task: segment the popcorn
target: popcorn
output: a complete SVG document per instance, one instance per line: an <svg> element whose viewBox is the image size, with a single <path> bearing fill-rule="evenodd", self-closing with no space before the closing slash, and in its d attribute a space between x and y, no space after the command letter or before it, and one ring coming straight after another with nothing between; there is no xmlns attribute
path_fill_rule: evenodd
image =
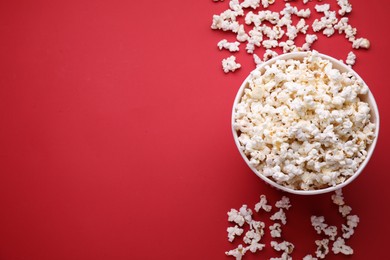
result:
<svg viewBox="0 0 390 260"><path fill-rule="evenodd" d="M286 209L288 210L291 206L289 198L285 196L283 196L281 200L277 201L275 205L276 207L282 209Z"/></svg>
<svg viewBox="0 0 390 260"><path fill-rule="evenodd" d="M277 251L283 251L288 254L290 254L292 253L294 249L294 245L291 243L287 241L282 241L284 242L279 243L275 241L271 241L270 243L273 248Z"/></svg>
<svg viewBox="0 0 390 260"><path fill-rule="evenodd" d="M324 12L329 11L330 7L330 5L328 4L321 4L323 5L316 4L315 6L315 10L318 12Z"/></svg>
<svg viewBox="0 0 390 260"><path fill-rule="evenodd" d="M278 42L275 40L264 40L262 43L263 47L267 49L269 49L274 48L278 46Z"/></svg>
<svg viewBox="0 0 390 260"><path fill-rule="evenodd" d="M319 260L311 255L307 255L302 259L305 260Z"/></svg>
<svg viewBox="0 0 390 260"><path fill-rule="evenodd" d="M233 222L237 224L241 227L244 225L245 221L244 217L238 211L234 209L232 209L227 213L228 215L228 220L229 222Z"/></svg>
<svg viewBox="0 0 390 260"><path fill-rule="evenodd" d="M355 64L356 56L352 51L350 52L349 52L346 60L346 64L352 66Z"/></svg>
<svg viewBox="0 0 390 260"><path fill-rule="evenodd" d="M352 209L350 206L346 205L341 205L343 206L339 206L339 211L343 217L345 217L350 214L350 213Z"/></svg>
<svg viewBox="0 0 390 260"><path fill-rule="evenodd" d="M278 53L274 51L270 50L267 49L264 54L263 59L265 61L266 61L274 57L278 56Z"/></svg>
<svg viewBox="0 0 390 260"><path fill-rule="evenodd" d="M313 216L315 215L311 216L311 223L315 230L316 230L317 234L320 234L328 225L325 223L324 222L325 220L323 216Z"/></svg>
<svg viewBox="0 0 390 260"><path fill-rule="evenodd" d="M262 209L267 212L270 212L272 208L272 206L267 204L267 200L265 195L261 195L260 197L260 201L255 205L255 211L258 212L259 212L260 209Z"/></svg>
<svg viewBox="0 0 390 260"><path fill-rule="evenodd" d="M352 47L356 49L363 48L368 49L370 47L370 43L368 39L364 38L357 38L359 39L354 39L352 43Z"/></svg>
<svg viewBox="0 0 390 260"><path fill-rule="evenodd" d="M311 13L310 9L308 8L306 9L302 9L295 13L298 17L305 18L306 18L310 17Z"/></svg>
<svg viewBox="0 0 390 260"><path fill-rule="evenodd" d="M352 5L350 4L348 0L337 0L337 4L338 4L340 8L338 12L341 16L343 16L347 13L350 13L352 10Z"/></svg>
<svg viewBox="0 0 390 260"><path fill-rule="evenodd" d="M281 231L282 233L281 226L279 223L275 223L269 227L270 231L271 237L275 238L277 237L281 237Z"/></svg>
<svg viewBox="0 0 390 260"><path fill-rule="evenodd" d="M230 71L234 72L237 69L241 68L241 64L237 63L236 62L236 57L232 55L233 56L231 56L227 58L222 60L222 64L223 70L226 74L227 73Z"/></svg>
<svg viewBox="0 0 390 260"><path fill-rule="evenodd" d="M315 4L313 9L320 17L316 19L310 24L306 24L306 19L310 17L312 13L311 8L299 9L295 6L287 2L280 12L267 10L269 6L275 2L275 0L229 0L229 9L218 15L213 15L211 27L214 30L230 31L236 34L236 38L237 42L232 43L220 42L218 46L221 49L227 49L232 52L240 51L237 43L246 42L245 51L250 54L254 54L255 48L262 47L266 50L281 47L284 53L295 51L310 51L312 43L306 42L300 47L296 47L295 40L299 33L306 34L310 25L314 32L322 32L325 36L330 37L336 32L344 33L346 38L350 41L354 49L364 48L369 49L370 43L366 38L356 38L357 30L349 24L349 18L344 16L352 11L352 6L348 0L336 0L339 7L336 11L332 10L330 4ZM346 62L350 67L355 63L356 55L350 52ZM248 35L239 16L244 16L244 23L253 26ZM228 66L224 69L225 73L236 70ZM275 175L281 180L287 177L280 173ZM293 14L300 18L297 23L293 22ZM287 37L288 41L280 41L285 34ZM303 0L303 4L307 4L309 0ZM255 63L257 67L260 63L257 59ZM336 15L337 13L341 16L340 21ZM263 36L268 37L263 40ZM256 159L251 160L256 163ZM330 178L323 176L327 180Z"/></svg>
<svg viewBox="0 0 390 260"><path fill-rule="evenodd" d="M343 238L339 237L338 237L336 241L333 244L332 251L336 254L343 253L341 254L348 255L352 255L353 253L353 249L349 246L345 244L345 240Z"/></svg>
<svg viewBox="0 0 390 260"><path fill-rule="evenodd" d="M260 3L260 0L244 0L241 4L242 7L247 8L252 7L250 8L257 9L255 8L259 7ZM268 4L268 0L267 0L267 2Z"/></svg>
<svg viewBox="0 0 390 260"><path fill-rule="evenodd" d="M239 51L239 47L240 43L236 41L237 42L229 42L225 39L224 39L219 42L218 42L217 46L218 46L220 50L225 49L229 50L231 52L235 52Z"/></svg>
<svg viewBox="0 0 390 260"><path fill-rule="evenodd" d="M309 190L334 186L343 182L354 174L367 155L366 149L375 137L374 130L374 124L370 122L370 108L368 104L360 99L360 94L369 92L367 86L362 82L349 73L336 70L330 61L320 58L315 52L311 52L303 61L295 60L280 60L265 67L264 72L252 73L248 84L234 112L234 129L239 133L238 138L242 150L254 168L260 173L277 183L293 189L302 190ZM306 39L309 44L315 41L316 36L308 35ZM287 51L290 45L286 42L281 47ZM273 56L278 54L269 50L265 53ZM342 143L338 140L349 140Z"/></svg>
<svg viewBox="0 0 390 260"><path fill-rule="evenodd" d="M334 204L341 206L345 204L344 199L342 192L342 189L337 189L339 190L336 190L334 194L332 194L331 198Z"/></svg>
<svg viewBox="0 0 390 260"><path fill-rule="evenodd" d="M233 242L233 241L235 237L236 236L240 236L243 232L244 230L240 228L236 225L233 227L228 227L227 230L228 234L228 238L229 242Z"/></svg>
<svg viewBox="0 0 390 260"><path fill-rule="evenodd" d="M256 65L257 66L261 65L263 62L263 61L258 55L254 54L253 53L253 58Z"/></svg>
<svg viewBox="0 0 390 260"><path fill-rule="evenodd" d="M246 253L247 249L245 248L240 244L238 247L232 250L225 252L226 255L235 257L236 259L237 260L241 260L243 256Z"/></svg>
<svg viewBox="0 0 390 260"><path fill-rule="evenodd" d="M316 240L315 242L317 246L316 255L319 259L324 259L325 257L329 252L329 246L328 248L329 240L327 239L323 239L321 240Z"/></svg>
<svg viewBox="0 0 390 260"><path fill-rule="evenodd" d="M279 209L279 211L278 211L271 216L270 219L276 221L274 220L278 220L281 221L281 222L284 226L287 222L286 216L284 211L282 210L284 209Z"/></svg>

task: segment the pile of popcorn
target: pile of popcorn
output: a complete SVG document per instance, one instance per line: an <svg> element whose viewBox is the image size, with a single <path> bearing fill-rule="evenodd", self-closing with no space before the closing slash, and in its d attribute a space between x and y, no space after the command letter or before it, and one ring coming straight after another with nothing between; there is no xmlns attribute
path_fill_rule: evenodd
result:
<svg viewBox="0 0 390 260"><path fill-rule="evenodd" d="M368 148L375 138L375 124L371 122L370 109L369 104L360 98L368 93L368 88L363 81L359 80L350 72L341 72L333 67L329 60L321 58L316 51L312 51L302 60L292 59L278 60L271 64L267 65L263 71L256 70L251 73L248 83L239 102L235 105L233 126L237 134L240 148L247 157L251 166L266 177L283 186L297 190L315 190L334 186L343 182L354 174L360 165L366 158Z"/></svg>
<svg viewBox="0 0 390 260"><path fill-rule="evenodd" d="M326 224L324 216L311 216L311 223L317 234L321 235L321 239L315 240L317 248L314 255L308 254L302 260L312 260L323 259L329 254L330 250L335 254L340 254L349 255L353 254L353 249L345 243L352 236L359 222L359 217L356 215L351 215L352 208L345 204L341 188L332 195L332 200L339 208L339 212L346 222L341 227L341 234L339 234L336 226L330 226ZM240 260L248 251L254 253L262 250L267 246L261 241L267 230L265 223L259 220L255 220L253 211L245 204L238 210L232 209L227 213L229 222L235 225L227 228L228 237L228 241L232 242L239 237L243 235L242 242L235 248L225 252L226 255L235 257L236 260ZM268 227L272 240L270 244L273 249L281 254L280 257L270 258L270 260L288 260L292 259L291 255L295 247L294 244L288 241L283 241L282 229L287 223L286 212L291 206L289 197L284 196L275 203L276 212L272 212L273 207L269 205L265 195L261 195L260 200L255 206L254 211L257 212L261 211L272 214L269 219L274 223ZM244 229L245 224L249 227L244 235Z"/></svg>
<svg viewBox="0 0 390 260"><path fill-rule="evenodd" d="M222 39L217 45L220 50L225 49L231 52L239 52L241 44L246 43L245 48L246 52L253 55L254 62L258 65L269 59L278 55L277 49L281 49L284 53L298 51L310 51L314 42L318 40L317 33L321 32L329 38L335 33L344 34L346 39L351 43L353 49L357 49L361 48L368 49L371 43L365 38L357 37L357 29L349 24L349 19L346 15L352 11L352 6L348 0L337 0L338 10L331 10L330 4L323 3L315 4L314 10L309 8L303 9L299 9L291 3L286 3L283 9L278 12L272 11L267 8L271 5L274 4L275 0L229 0L229 8L218 15L213 15L211 29L236 33L236 41L232 42ZM225 73L233 72L241 67L241 63L236 62L236 56L232 55L222 60L222 66ZM355 64L356 55L352 50L348 53L345 63L351 66ZM296 46L296 40L299 34L305 35L305 41L302 46ZM263 47L265 51L262 60L255 52L255 48ZM313 13L319 17L310 24L307 24L307 20ZM300 20L295 23L293 21L294 15ZM303 4L307 4L309 0L303 0ZM244 23L240 21L244 19Z"/></svg>

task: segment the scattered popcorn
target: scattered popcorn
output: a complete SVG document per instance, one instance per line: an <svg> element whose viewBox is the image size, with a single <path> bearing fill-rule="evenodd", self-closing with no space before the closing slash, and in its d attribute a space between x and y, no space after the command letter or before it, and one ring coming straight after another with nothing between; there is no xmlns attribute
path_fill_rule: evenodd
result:
<svg viewBox="0 0 390 260"><path fill-rule="evenodd" d="M257 66L261 65L263 62L263 61L258 55L254 54L253 53L253 58L256 65Z"/></svg>
<svg viewBox="0 0 390 260"><path fill-rule="evenodd" d="M273 49L279 47L283 48L283 53L298 51L312 51L311 43L307 41L300 47L296 47L295 41L299 34L303 34L310 33L311 28L316 33L322 32L325 36L330 37L336 32L344 33L346 38L350 41L354 49L369 49L370 43L366 38L356 38L357 29L350 25L348 17L343 16L352 11L352 6L348 0L337 0L338 10L331 10L330 4L315 4L313 9L317 18L310 24L305 23L312 14L311 8L301 9L287 2L281 11L274 11L268 10L268 7L276 1L274 0L230 0L228 9L218 15L213 15L211 27L214 30L230 31L236 34L236 42L228 43L223 40L217 45L221 49L227 49L232 52L239 52L239 43L247 42L245 49L247 53L254 54L256 49L262 47L264 51ZM222 69L226 72L233 72L242 66L240 64L228 65L233 60L225 61ZM350 53L345 64L351 66L355 63L356 55ZM248 35L241 19L237 19L243 15L245 24L253 26ZM295 25L294 15L301 18ZM281 174L277 174L280 180L287 178ZM255 60L256 67L261 63L259 59ZM285 34L288 40L281 40ZM309 0L303 0L303 4L307 4ZM336 14L341 15L340 19L336 18ZM293 1L284 1L293 3L294 2ZM329 179L325 175L324 179Z"/></svg>
<svg viewBox="0 0 390 260"><path fill-rule="evenodd" d="M279 223L275 223L269 227L270 231L271 237L275 238L277 237L281 237L281 231L282 233L281 226Z"/></svg>
<svg viewBox="0 0 390 260"><path fill-rule="evenodd" d="M291 243L287 241L282 241L284 242L279 243L275 241L271 241L270 243L273 248L277 251L283 251L287 253L287 254L291 254L292 253L294 249L294 245Z"/></svg>
<svg viewBox="0 0 390 260"><path fill-rule="evenodd" d="M291 206L289 198L285 196L283 196L281 200L277 201L275 205L277 208L281 208L286 209L288 210Z"/></svg>
<svg viewBox="0 0 390 260"><path fill-rule="evenodd" d="M316 4L315 6L315 10L318 12L324 12L329 11L330 7L330 5L328 4L321 4L323 5Z"/></svg>
<svg viewBox="0 0 390 260"><path fill-rule="evenodd" d="M273 58L274 57L278 56L278 53L274 51L270 50L267 49L265 53L264 52L263 60L266 61Z"/></svg>
<svg viewBox="0 0 390 260"><path fill-rule="evenodd" d="M311 255L307 255L302 259L305 260L319 260Z"/></svg>
<svg viewBox="0 0 390 260"><path fill-rule="evenodd" d="M359 217L356 215L348 215L347 218L347 225L352 228L356 228L359 222Z"/></svg>
<svg viewBox="0 0 390 260"><path fill-rule="evenodd" d="M239 47L240 43L236 41L237 42L229 42L225 39L224 39L219 42L218 42L217 46L218 46L220 50L225 49L229 50L231 52L235 52L239 51Z"/></svg>
<svg viewBox="0 0 390 260"><path fill-rule="evenodd" d="M242 7L246 8L250 7L254 9L255 9L260 6L260 0L244 0L241 4ZM268 2L268 0L267 0L267 4Z"/></svg>
<svg viewBox="0 0 390 260"><path fill-rule="evenodd" d="M279 47L282 47L283 49L283 53L286 53L291 52L296 50L296 45L295 47L294 41L290 40L285 41L287 42L283 42L283 41L279 43Z"/></svg>
<svg viewBox="0 0 390 260"><path fill-rule="evenodd" d="M233 241L235 237L236 236L240 236L243 232L244 230L240 228L236 225L233 227L228 227L227 230L228 234L228 238L229 242L233 242Z"/></svg>
<svg viewBox="0 0 390 260"><path fill-rule="evenodd" d="M345 63L348 65L353 66L355 64L356 56L352 51L350 52L349 52Z"/></svg>
<svg viewBox="0 0 390 260"><path fill-rule="evenodd" d="M333 241L337 235L337 227L335 226L328 226L326 227L322 230L325 235L329 237L330 238L328 239Z"/></svg>
<svg viewBox="0 0 390 260"><path fill-rule="evenodd" d="M306 18L310 17L311 13L310 9L308 8L306 9L302 9L295 13L298 17L305 18Z"/></svg>
<svg viewBox="0 0 390 260"><path fill-rule="evenodd" d="M226 255L235 257L236 259L237 260L241 260L244 254L245 254L247 250L248 249L244 248L241 244L236 248L227 252L225 252Z"/></svg>
<svg viewBox="0 0 390 260"><path fill-rule="evenodd" d="M223 70L226 74L227 73L230 71L234 72L237 69L241 68L241 64L237 63L236 62L236 57L232 55L233 56L231 56L227 58L222 60L222 64Z"/></svg>
<svg viewBox="0 0 390 260"><path fill-rule="evenodd" d="M316 230L317 234L321 234L322 231L328 226L325 222L325 218L322 216L311 216L311 223L315 230Z"/></svg>
<svg viewBox="0 0 390 260"><path fill-rule="evenodd" d="M260 209L262 209L267 212L270 212L272 208L272 206L267 204L267 200L265 195L261 195L260 197L260 201L255 205L255 211L258 212L259 212Z"/></svg>
<svg viewBox="0 0 390 260"><path fill-rule="evenodd" d="M347 226L343 224L342 227L342 237L345 239L349 239L354 233L354 228Z"/></svg>
<svg viewBox="0 0 390 260"><path fill-rule="evenodd" d="M250 231L247 231L243 239L244 243L248 244L252 244L252 242L259 242L261 239L261 235L257 232L253 230L248 230Z"/></svg>
<svg viewBox="0 0 390 260"><path fill-rule="evenodd" d="M312 190L334 186L343 182L354 174L367 155L367 147L374 141L374 124L370 122L370 109L368 103L360 99L362 94L368 91L367 86L348 72L341 72L333 67L331 62L318 56L316 52L312 52L302 60L278 60L264 68L263 72L252 73L242 97L235 107L234 115L235 121L233 125L238 134L238 140L244 153L248 158L252 166L260 173L279 184L297 190ZM349 140L344 143L339 140Z"/></svg>
<svg viewBox="0 0 390 260"><path fill-rule="evenodd" d="M235 209L231 209L227 214L228 214L228 220L229 222L233 222L237 224L241 227L244 225L245 221L244 217L236 210Z"/></svg>
<svg viewBox="0 0 390 260"><path fill-rule="evenodd" d="M336 254L343 253L341 254L348 255L352 255L353 253L353 249L345 244L345 240L343 238L339 237L338 237L336 241L333 244L332 251Z"/></svg>
<svg viewBox="0 0 390 260"><path fill-rule="evenodd" d="M344 199L342 192L342 189L337 189L339 190L336 190L334 194L332 194L331 198L334 204L341 206L345 204Z"/></svg>
<svg viewBox="0 0 390 260"><path fill-rule="evenodd" d="M323 239L321 240L316 240L315 242L317 246L316 255L319 259L324 259L325 257L329 252L329 246L328 248L329 240L327 239Z"/></svg>
<svg viewBox="0 0 390 260"><path fill-rule="evenodd" d="M343 206L339 206L339 212L343 215L341 216L345 217L350 214L350 213L352 209L350 206L346 205L341 205Z"/></svg>
<svg viewBox="0 0 390 260"><path fill-rule="evenodd" d="M286 216L284 211L282 210L284 209L279 209L279 211L278 211L271 216L270 219L276 221L274 220L278 220L281 221L281 222L284 226L287 222Z"/></svg>
<svg viewBox="0 0 390 260"><path fill-rule="evenodd" d="M347 13L350 13L352 10L352 6L349 2L349 0L337 0L337 4L338 4L340 8L338 12L341 16L343 16Z"/></svg>
<svg viewBox="0 0 390 260"><path fill-rule="evenodd" d="M368 49L370 47L370 43L368 39L364 38L358 38L354 40L353 39L352 46L352 47L356 49L363 48Z"/></svg>
<svg viewBox="0 0 390 260"><path fill-rule="evenodd" d="M275 40L264 40L262 43L263 47L267 49L269 49L274 48L278 46L278 42Z"/></svg>

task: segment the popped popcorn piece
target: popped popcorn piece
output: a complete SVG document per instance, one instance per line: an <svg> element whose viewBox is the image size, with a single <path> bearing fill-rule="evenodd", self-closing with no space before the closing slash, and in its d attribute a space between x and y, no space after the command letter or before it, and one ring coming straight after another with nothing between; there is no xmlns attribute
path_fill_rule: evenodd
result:
<svg viewBox="0 0 390 260"><path fill-rule="evenodd" d="M348 65L353 66L355 64L356 56L352 51L350 52L349 52L345 63Z"/></svg>
<svg viewBox="0 0 390 260"><path fill-rule="evenodd" d="M287 252L283 252L281 256L282 257L273 257L269 259L271 260L292 260L292 257L290 256L289 255Z"/></svg>
<svg viewBox="0 0 390 260"><path fill-rule="evenodd" d="M283 48L283 53L291 52L296 50L297 48L297 46L295 46L294 41L290 40L288 40L284 42L280 42L278 46Z"/></svg>
<svg viewBox="0 0 390 260"><path fill-rule="evenodd" d="M219 41L217 45L218 46L220 50L225 49L229 50L231 52L235 52L239 51L239 47L240 43L236 41L237 42L228 42L226 39L222 39L224 40Z"/></svg>
<svg viewBox="0 0 390 260"><path fill-rule="evenodd" d="M284 226L287 222L287 219L285 213L283 209L279 209L279 211L278 211L271 216L270 219L276 221L274 220L279 220Z"/></svg>
<svg viewBox="0 0 390 260"><path fill-rule="evenodd" d="M334 194L332 194L331 198L334 204L341 206L345 204L344 199L343 192L342 194L342 189L337 189L339 190L336 190Z"/></svg>
<svg viewBox="0 0 390 260"><path fill-rule="evenodd" d="M345 217L351 213L352 208L350 206L346 205L341 205L343 206L339 206L339 211L343 217Z"/></svg>
<svg viewBox="0 0 390 260"><path fill-rule="evenodd" d="M315 6L315 10L318 12L324 12L329 11L330 7L330 5L328 4L320 4L322 5L316 4Z"/></svg>
<svg viewBox="0 0 390 260"><path fill-rule="evenodd" d="M240 214L240 212L235 209L231 209L227 214L228 214L228 220L229 222L233 222L237 224L241 227L244 225L245 221L244 217Z"/></svg>
<svg viewBox="0 0 390 260"><path fill-rule="evenodd" d="M356 49L363 48L368 49L370 46L370 41L368 39L364 38L356 38L358 39L354 39L352 43L352 47Z"/></svg>
<svg viewBox="0 0 390 260"><path fill-rule="evenodd" d="M287 241L282 241L284 242L279 243L276 241L271 241L270 243L273 248L277 251L283 251L288 254L290 254L292 253L294 249L294 245L291 243Z"/></svg>
<svg viewBox="0 0 390 260"><path fill-rule="evenodd" d="M247 41L249 37L247 33L246 33L243 25L240 25L238 28L237 32L237 36L236 37L237 41L242 42L243 42Z"/></svg>
<svg viewBox="0 0 390 260"><path fill-rule="evenodd" d="M343 253L341 254L348 255L352 255L353 253L353 249L349 246L345 244L345 240L343 238L339 237L338 237L336 241L333 244L332 251L336 254Z"/></svg>
<svg viewBox="0 0 390 260"><path fill-rule="evenodd" d="M275 238L277 237L281 237L282 228L281 230L281 224L277 223L272 224L274 225L269 226L271 237Z"/></svg>
<svg viewBox="0 0 390 260"><path fill-rule="evenodd" d="M321 234L322 231L328 226L325 222L325 220L324 216L313 216L315 215L311 216L311 223L315 230L316 230L317 234Z"/></svg>
<svg viewBox="0 0 390 260"><path fill-rule="evenodd" d="M244 230L240 228L236 225L233 227L229 227L227 228L228 236L228 240L229 242L233 242L233 241L235 237L236 236L240 236L243 232Z"/></svg>
<svg viewBox="0 0 390 260"><path fill-rule="evenodd" d="M246 248L247 252L248 250L252 252L253 253L257 252L255 251L259 251L263 250L264 246L265 248L265 244L262 244L257 242L253 242L248 246Z"/></svg>
<svg viewBox="0 0 390 260"><path fill-rule="evenodd" d="M254 54L253 53L253 58L256 65L257 66L261 65L263 62L263 61L258 55Z"/></svg>
<svg viewBox="0 0 390 260"><path fill-rule="evenodd" d="M350 13L352 10L352 6L349 2L349 0L337 0L337 4L339 5L340 9L339 8L338 13L342 16L344 16L346 13Z"/></svg>
<svg viewBox="0 0 390 260"><path fill-rule="evenodd" d="M302 46L302 48L301 46L302 51L308 51L310 50L313 43L318 39L317 35L313 34L307 34L305 37L305 42Z"/></svg>
<svg viewBox="0 0 390 260"><path fill-rule="evenodd" d="M349 226L347 226L343 224L342 225L342 237L345 239L349 239L354 233L354 228Z"/></svg>
<svg viewBox="0 0 390 260"><path fill-rule="evenodd" d="M260 0L244 0L241 4L242 7L247 8L252 7L250 8L257 9L255 8L259 7L260 3ZM268 0L267 0L267 2L268 4Z"/></svg>
<svg viewBox="0 0 390 260"><path fill-rule="evenodd" d="M253 230L248 230L245 235L243 239L244 243L248 244L252 244L252 242L259 242L261 239L261 234Z"/></svg>
<svg viewBox="0 0 390 260"><path fill-rule="evenodd" d="M356 215L348 215L347 218L347 225L352 228L356 228L360 220L358 216Z"/></svg>
<svg viewBox="0 0 390 260"><path fill-rule="evenodd" d="M267 204L267 200L265 195L260 195L260 200L259 202L255 204L255 211L258 212L259 212L260 209L262 209L267 212L270 212L272 208L272 206Z"/></svg>
<svg viewBox="0 0 390 260"><path fill-rule="evenodd" d="M278 53L274 51L267 49L264 54L263 56L263 60L266 61L274 57L278 56Z"/></svg>
<svg viewBox="0 0 390 260"><path fill-rule="evenodd" d="M329 240L327 239L324 239L320 240L316 240L315 242L317 246L316 255L319 259L324 259L325 257L329 252L329 248L328 243L329 245Z"/></svg>
<svg viewBox="0 0 390 260"><path fill-rule="evenodd" d="M333 241L337 235L337 227L335 226L328 226L326 227L322 230L324 234L328 236L330 241L331 240Z"/></svg>
<svg viewBox="0 0 390 260"><path fill-rule="evenodd" d="M243 215L244 220L248 223L251 223L252 221L252 215L253 213L251 209L247 207L248 206L244 204L239 210L239 213L242 217Z"/></svg>
<svg viewBox="0 0 390 260"><path fill-rule="evenodd" d="M282 200L277 201L275 204L276 207L279 208L287 209L287 210L291 207L290 200L288 197L284 196L280 199Z"/></svg>
<svg viewBox="0 0 390 260"><path fill-rule="evenodd" d="M297 24L296 27L297 31L302 33L305 34L306 34L307 30L309 26L309 25L306 24L305 19L301 18Z"/></svg>
<svg viewBox="0 0 390 260"><path fill-rule="evenodd" d="M298 17L305 18L309 18L311 14L311 12L309 8L305 9L297 10L299 11L295 13Z"/></svg>
<svg viewBox="0 0 390 260"><path fill-rule="evenodd" d="M237 69L241 68L241 64L237 63L236 61L236 57L232 55L233 56L231 56L227 58L222 60L222 64L223 70L225 73L231 72L229 71L233 72Z"/></svg>
<svg viewBox="0 0 390 260"><path fill-rule="evenodd" d="M247 249L245 248L240 244L238 247L229 251L225 252L226 255L235 257L236 259L237 260L241 260L243 256L246 253Z"/></svg>
<svg viewBox="0 0 390 260"><path fill-rule="evenodd" d="M274 48L278 46L278 42L275 40L263 40L262 44L264 48L269 49Z"/></svg>
<svg viewBox="0 0 390 260"><path fill-rule="evenodd" d="M313 255L307 255L302 259L305 260L319 260L317 258L312 256Z"/></svg>

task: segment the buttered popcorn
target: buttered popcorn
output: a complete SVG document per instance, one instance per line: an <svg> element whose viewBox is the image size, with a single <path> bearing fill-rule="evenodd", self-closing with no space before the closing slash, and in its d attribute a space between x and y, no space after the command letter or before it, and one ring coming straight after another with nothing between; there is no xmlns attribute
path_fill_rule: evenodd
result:
<svg viewBox="0 0 390 260"><path fill-rule="evenodd" d="M241 148L249 160L250 164L260 173L281 185L298 190L311 190L320 189L340 184L353 175L360 165L366 159L368 146L373 142L375 126L370 120L370 106L359 97L368 93L368 87L349 72L341 72L333 67L331 62L318 56L314 50L303 60L278 60L274 63L265 67L264 73L257 70L251 73L251 79L234 111L235 122L234 127L237 132Z"/></svg>

